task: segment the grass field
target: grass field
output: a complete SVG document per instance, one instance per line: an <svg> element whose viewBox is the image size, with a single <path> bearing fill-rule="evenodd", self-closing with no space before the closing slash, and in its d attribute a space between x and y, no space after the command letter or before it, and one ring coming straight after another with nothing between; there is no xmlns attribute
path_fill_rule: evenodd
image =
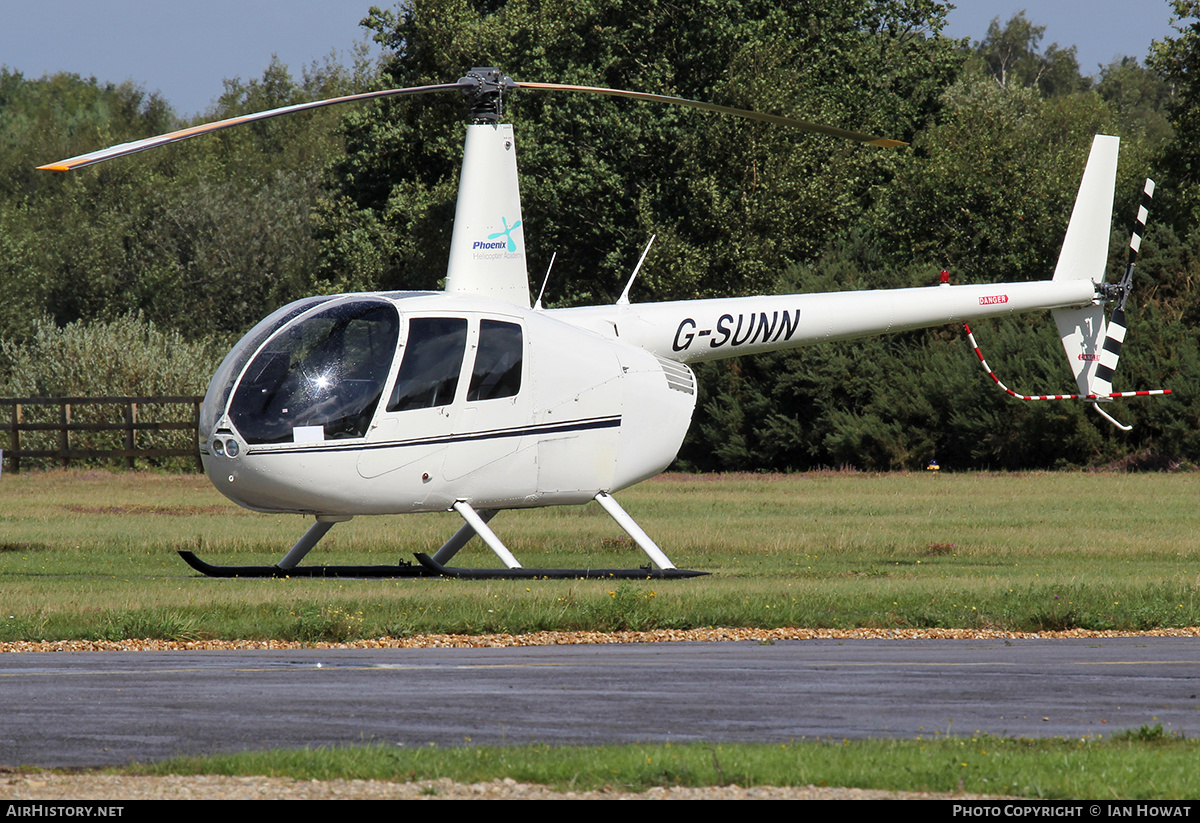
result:
<svg viewBox="0 0 1200 823"><path fill-rule="evenodd" d="M185 547L218 564L275 563L311 522L305 518L243 511L217 494L201 475L54 471L0 476L0 641L123 638L340 640L437 632L477 633L708 627L955 627L1039 631L1075 628L1133 630L1200 625L1199 474L1047 473L1009 474L665 475L620 493L622 503L679 566L713 572L711 577L683 581L215 580L196 576L174 553ZM641 566L646 559L597 505L504 512L491 524L525 566ZM335 527L308 559L313 564L390 563L437 547L461 524L455 514L357 519ZM475 540L454 561L461 565L498 566L496 558Z"/></svg>
<svg viewBox="0 0 1200 823"><path fill-rule="evenodd" d="M1144 727L1101 740L1013 739L977 736L914 740L802 741L783 744L673 744L577 747L545 746L425 748L359 747L342 749L253 753L207 758L182 758L131 770L141 774L255 774L307 780L364 779L391 781L424 781L450 777L463 784L508 778L574 792L607 788L640 792L655 786L839 786L897 791L982 794L1045 799L1088 798L1097 800L1192 799L1200 795L1200 775L1194 767L1200 744L1162 733L1161 727Z"/></svg>

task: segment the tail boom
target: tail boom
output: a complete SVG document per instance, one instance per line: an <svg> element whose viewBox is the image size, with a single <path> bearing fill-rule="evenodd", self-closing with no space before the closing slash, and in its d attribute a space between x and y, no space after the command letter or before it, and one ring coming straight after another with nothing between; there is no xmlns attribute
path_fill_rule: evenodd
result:
<svg viewBox="0 0 1200 823"><path fill-rule="evenodd" d="M838 292L585 307L553 310L547 313L563 321L614 337L670 360L689 363L795 348L815 343L906 331L972 320L1061 307L1089 305L1094 298L1092 282L1075 280Z"/></svg>

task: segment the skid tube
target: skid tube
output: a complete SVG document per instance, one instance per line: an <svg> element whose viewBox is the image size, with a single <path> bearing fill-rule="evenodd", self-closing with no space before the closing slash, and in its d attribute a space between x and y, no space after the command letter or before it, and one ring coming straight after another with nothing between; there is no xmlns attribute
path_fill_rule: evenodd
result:
<svg viewBox="0 0 1200 823"><path fill-rule="evenodd" d="M179 555L191 568L208 577L221 578L431 578L443 577L470 580L477 579L681 579L708 575L708 572L679 569L654 569L650 567L615 569L572 569L502 568L486 569L442 566L424 553L415 554L419 563L401 563L397 565L343 566L296 566L288 570L277 565L263 566L216 565L205 562L190 551L179 550Z"/></svg>

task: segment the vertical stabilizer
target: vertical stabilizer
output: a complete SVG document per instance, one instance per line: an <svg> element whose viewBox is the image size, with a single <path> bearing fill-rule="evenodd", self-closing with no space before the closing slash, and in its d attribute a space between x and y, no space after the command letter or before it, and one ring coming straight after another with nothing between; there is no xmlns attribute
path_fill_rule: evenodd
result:
<svg viewBox="0 0 1200 823"><path fill-rule="evenodd" d="M445 291L494 298L526 308L530 307L530 301L514 138L511 124L468 124Z"/></svg>
<svg viewBox="0 0 1200 823"><path fill-rule="evenodd" d="M1106 269L1119 145L1119 137L1097 135L1094 139L1053 279L1057 280L1088 279L1095 283L1103 282ZM1081 393L1091 394L1091 385L1106 333L1103 304L1098 302L1083 308L1057 309L1052 312L1066 353Z"/></svg>

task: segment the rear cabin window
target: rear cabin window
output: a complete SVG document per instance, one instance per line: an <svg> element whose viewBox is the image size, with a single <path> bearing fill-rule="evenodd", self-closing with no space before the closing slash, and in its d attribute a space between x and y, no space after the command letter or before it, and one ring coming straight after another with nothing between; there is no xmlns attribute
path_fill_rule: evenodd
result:
<svg viewBox="0 0 1200 823"><path fill-rule="evenodd" d="M453 402L457 388L466 345L467 321L462 318L413 318L408 321L409 330L403 357L394 388L387 406L388 412L394 412L448 405Z"/></svg>
<svg viewBox="0 0 1200 823"><path fill-rule="evenodd" d="M515 396L520 391L523 354L523 342L521 326L513 323L484 319L480 323L479 343L467 397L467 401L481 401Z"/></svg>

